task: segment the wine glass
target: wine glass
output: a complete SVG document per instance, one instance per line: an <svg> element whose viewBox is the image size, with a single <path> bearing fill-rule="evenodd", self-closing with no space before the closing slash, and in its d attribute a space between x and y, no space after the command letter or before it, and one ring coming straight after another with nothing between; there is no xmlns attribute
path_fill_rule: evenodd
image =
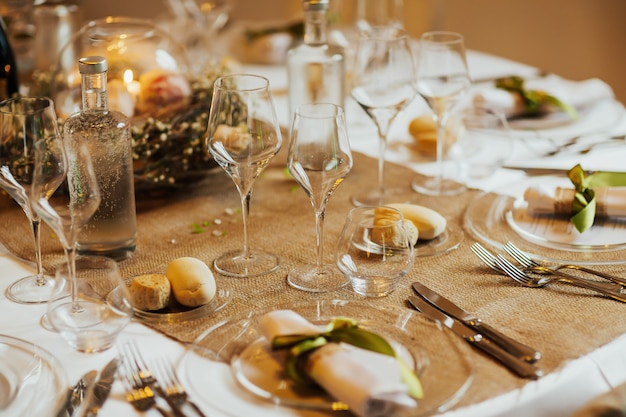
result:
<svg viewBox="0 0 626 417"><path fill-rule="evenodd" d="M437 127L437 150L436 155L437 175L433 177L418 177L412 183L412 188L416 191L424 194L439 196L457 194L465 190L464 184L445 177L444 147L445 143L445 127L452 110L469 88L471 83L466 61L463 36L457 33L437 31L424 33L421 37L419 51L417 69L417 89L419 93L427 102L433 112Z"/></svg>
<svg viewBox="0 0 626 417"><path fill-rule="evenodd" d="M33 174L36 168L35 145L37 141L42 140L47 143L59 140L59 130L53 102L50 98L21 97L3 101L0 105L0 185L21 207L31 223L35 247L35 256L37 268L36 275L27 276L11 284L6 291L7 298L17 303L43 303L47 302L53 287L53 282L45 276L41 261L40 228L41 220L39 216L33 209L31 202L30 193L34 178ZM51 191L50 184L42 184L46 193ZM57 172L57 176L64 177L63 172Z"/></svg>
<svg viewBox="0 0 626 417"><path fill-rule="evenodd" d="M121 331L131 320L133 313L133 306L129 290L120 273L117 264L113 259L100 256L78 256L72 272L71 265L62 263L57 270L54 290L48 303L46 316L49 323L68 343L72 348L85 353L96 353L110 348ZM76 306L80 307L77 311Z"/></svg>
<svg viewBox="0 0 626 417"><path fill-rule="evenodd" d="M291 130L287 164L290 173L307 194L315 213L316 228L317 260L315 264L300 266L289 272L287 281L292 287L311 292L325 292L347 285L347 279L332 265L325 265L323 257L323 224L327 202L332 194L352 168L353 162L347 134L344 112L341 107L328 103L302 104L296 110Z"/></svg>
<svg viewBox="0 0 626 417"><path fill-rule="evenodd" d="M249 245L248 224L250 201L254 182L280 149L282 143L282 139L269 88L269 82L266 78L256 75L240 74L221 77L214 82L214 90L208 124L206 143L208 150L215 160L233 180L240 194L243 220L243 249L228 252L215 259L214 266L217 271L225 275L237 277L250 277L264 274L277 270L280 261L276 255L257 250L252 250Z"/></svg>
<svg viewBox="0 0 626 417"><path fill-rule="evenodd" d="M335 257L337 266L348 278L354 291L358 294L369 297L379 297L387 295L393 291L403 276L407 274L413 266L415 257L409 231L407 230L405 220L401 212L391 207L360 207L354 208L350 211L338 242Z"/></svg>
<svg viewBox="0 0 626 417"><path fill-rule="evenodd" d="M40 140L36 143L35 164L36 169L33 175L33 184L31 190L31 199L34 210L57 235L63 247L66 256L69 282L74 282L75 274L77 236L81 229L88 221L98 208L101 200L100 192L90 156L89 143L65 143L61 141L48 142ZM66 314L80 314L84 308L79 304L77 286L73 285L74 289L71 308ZM60 173L67 174L60 177Z"/></svg>
<svg viewBox="0 0 626 417"><path fill-rule="evenodd" d="M412 53L410 48L408 34L404 29L393 26L371 27L367 32L362 33L357 45L356 58L352 76L351 91L352 97L366 112L376 125L379 137L378 189L374 191L368 191L364 195L352 196L352 202L358 206L370 206L381 205L388 201L391 191L384 188L384 171L385 155L387 147L387 136L390 126L394 120L416 95L414 84L414 69Z"/></svg>

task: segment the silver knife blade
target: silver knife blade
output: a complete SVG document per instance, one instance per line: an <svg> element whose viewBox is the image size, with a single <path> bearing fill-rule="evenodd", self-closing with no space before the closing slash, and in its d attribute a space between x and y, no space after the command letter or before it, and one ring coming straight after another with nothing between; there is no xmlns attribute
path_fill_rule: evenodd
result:
<svg viewBox="0 0 626 417"><path fill-rule="evenodd" d="M517 357L512 355L476 331L469 328L460 322L445 314L421 298L414 296L409 296L408 301L414 308L429 318L440 322L465 340L471 345L477 347L503 364L512 371L523 378L536 379L543 375L543 371L534 365L524 361Z"/></svg>
<svg viewBox="0 0 626 417"><path fill-rule="evenodd" d="M90 370L83 375L77 382L77 383L68 390L65 402L63 406L57 415L57 417L70 417L78 408L84 399L85 395L96 379L97 374L97 370Z"/></svg>
<svg viewBox="0 0 626 417"><path fill-rule="evenodd" d="M95 417L108 397L115 379L115 375L118 367L119 360L115 357L104 367L100 373L98 378L89 391L80 408L81 412L79 415L82 417Z"/></svg>
<svg viewBox="0 0 626 417"><path fill-rule="evenodd" d="M435 307L447 314L461 321L468 326L487 337L511 354L518 357L527 362L533 363L541 358L541 353L530 347L507 336L484 322L479 318L463 309L433 290L418 282L414 282L412 286L415 292Z"/></svg>

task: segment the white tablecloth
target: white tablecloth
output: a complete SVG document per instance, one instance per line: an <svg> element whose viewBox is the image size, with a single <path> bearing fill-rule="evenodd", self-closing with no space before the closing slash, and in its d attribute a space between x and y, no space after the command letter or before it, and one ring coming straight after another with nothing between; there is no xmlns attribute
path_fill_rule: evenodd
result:
<svg viewBox="0 0 626 417"><path fill-rule="evenodd" d="M524 388L476 405L446 413L449 417L482 416L520 416L549 417L568 416L589 400L626 380L626 335L586 356L570 363L560 370L528 384ZM0 333L23 339L45 348L61 361L68 387L89 369L101 369L117 352L115 348L98 354L81 354L71 349L58 334L47 331L40 326L39 319L45 311L45 305L22 305L8 301L3 292L10 283L32 271L32 266L21 263L3 250L0 254ZM596 168L600 162L602 169L623 170L623 162L626 155L626 146L601 148L587 155L565 154L549 161L536 158L536 149L530 140L517 140L515 146L515 161L523 161L529 165L549 163L567 169L577 163L582 163L584 168ZM120 337L137 340L144 355L148 360L166 355L175 360L184 357L183 347L164 336L138 323L131 323ZM355 150L376 157L378 150L376 132L371 122L354 103L349 100L346 104L351 142ZM470 51L469 56L470 69L474 78L486 78L514 73L529 76L535 73L535 69L509 61ZM267 75L276 91L275 104L282 124L288 127L286 95L277 93L286 87L286 73L281 67L246 67L247 72ZM134 415L134 411L124 399L121 382L116 381L110 398L101 411L100 416ZM425 109L424 103L417 99L394 126L404 126L391 129L390 142L408 140L405 128L409 119ZM490 189L524 177L523 172L501 169L493 178L470 185ZM407 164L417 171L428 172L432 167L407 161L405 153L389 151L388 160ZM623 134L626 129L623 122L611 130ZM217 417L222 415L215 410L207 410L208 416ZM299 416L296 410L280 410L288 415ZM146 415L159 415L155 410Z"/></svg>

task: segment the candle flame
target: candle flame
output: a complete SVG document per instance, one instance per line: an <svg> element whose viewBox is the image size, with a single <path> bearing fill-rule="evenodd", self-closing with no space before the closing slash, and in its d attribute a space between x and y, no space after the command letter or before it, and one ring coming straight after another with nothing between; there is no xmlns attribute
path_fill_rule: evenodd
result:
<svg viewBox="0 0 626 417"><path fill-rule="evenodd" d="M124 71L123 76L123 80L125 84L128 84L133 81L133 71L130 69L128 69Z"/></svg>

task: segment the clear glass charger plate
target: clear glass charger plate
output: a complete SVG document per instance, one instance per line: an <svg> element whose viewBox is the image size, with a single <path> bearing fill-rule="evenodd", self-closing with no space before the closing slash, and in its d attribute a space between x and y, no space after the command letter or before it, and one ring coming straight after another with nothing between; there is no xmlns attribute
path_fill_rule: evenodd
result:
<svg viewBox="0 0 626 417"><path fill-rule="evenodd" d="M163 309L154 311L147 311L134 308L134 316L142 321L156 324L163 323L173 323L186 321L208 316L217 312L224 308L233 299L232 291L226 288L217 289L215 297L209 303L196 307L189 307L181 305L174 299L173 294L167 307Z"/></svg>
<svg viewBox="0 0 626 417"><path fill-rule="evenodd" d="M8 336L0 335L0 415L13 416L55 416L65 400L67 379L58 360L48 352L38 346L26 341Z"/></svg>
<svg viewBox="0 0 626 417"><path fill-rule="evenodd" d="M444 411L458 402L468 389L473 378L473 371L469 359L469 349L466 343L447 329L406 308L390 306L375 306L367 302L353 301L327 300L272 307L254 311L228 319L209 328L196 339L180 363L180 374L194 396L206 407L234 416L246 415L291 416L317 415L330 412L340 413L345 407L319 389L298 386L282 373L282 358L280 353L272 352L260 331L258 319L267 312L282 308L291 309L315 324L325 325L334 317L341 316L354 318L364 327L384 336L404 359L413 366L422 383L425 397L419 401L417 408L404 412L401 416L422 416Z"/></svg>
<svg viewBox="0 0 626 417"><path fill-rule="evenodd" d="M550 215L529 215L523 196L524 192L528 187L541 184L550 187L560 187L574 188L568 178L551 176L528 178L490 192L482 192L470 204L464 216L464 227L476 239L494 247L500 247L510 241L534 258L550 262L598 265L622 264L626 263L626 219L616 218L597 218L592 227L583 233L579 233L572 224L568 216Z"/></svg>

